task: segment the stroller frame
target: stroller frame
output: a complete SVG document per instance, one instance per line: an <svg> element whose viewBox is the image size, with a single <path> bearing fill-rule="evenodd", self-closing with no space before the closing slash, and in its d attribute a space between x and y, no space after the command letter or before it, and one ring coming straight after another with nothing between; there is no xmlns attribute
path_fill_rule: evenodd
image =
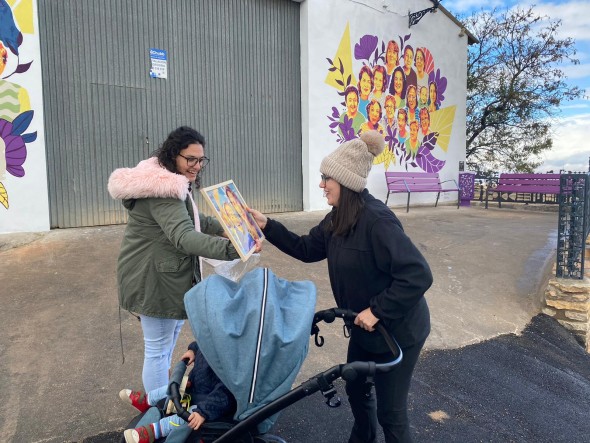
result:
<svg viewBox="0 0 590 443"><path fill-rule="evenodd" d="M366 362L358 361L336 365L326 371L319 373L282 396L264 406L234 426L213 442L216 443L228 443L238 440L240 436L250 433L259 423L298 401L319 391L326 397L328 406L335 407L339 405L339 398L335 402L333 398L336 393L333 382L339 378L349 382L359 377L366 377L381 373L389 372L402 361L403 355L401 348L395 339L390 335L379 321L374 327L384 338L394 357L392 361L385 363ZM312 326L311 335L315 335L315 344L319 347L323 346L325 340L319 334L319 328L317 324L322 321L330 324L337 318L343 319L345 336L349 336L350 329L354 326L354 320L358 314L354 311L337 308L331 308L326 310L318 311L314 316ZM170 382L169 387L170 399L174 404L180 417L188 421L189 414L180 403L181 398L179 390L182 377L178 378L175 374L183 374L188 360L178 363ZM273 435L274 441L279 441ZM259 437L264 439L263 435Z"/></svg>

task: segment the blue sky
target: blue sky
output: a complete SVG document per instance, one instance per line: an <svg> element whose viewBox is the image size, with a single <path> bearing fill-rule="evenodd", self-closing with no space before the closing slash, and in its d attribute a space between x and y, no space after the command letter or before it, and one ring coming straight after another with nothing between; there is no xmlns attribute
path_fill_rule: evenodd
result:
<svg viewBox="0 0 590 443"><path fill-rule="evenodd" d="M562 67L568 78L568 82L579 87L586 92L583 99L563 104L560 115L553 125L553 149L542 155L543 164L537 171L544 172L551 169L557 172L561 169L576 171L587 171L590 152L590 1L573 0L533 1L484 0L443 0L442 5L454 15L468 14L483 9L490 10L495 7L499 9L507 9L517 5L524 7L534 4L534 10L541 15L546 15L553 19L559 19L563 22L559 32L562 38L571 37L575 40L579 65Z"/></svg>

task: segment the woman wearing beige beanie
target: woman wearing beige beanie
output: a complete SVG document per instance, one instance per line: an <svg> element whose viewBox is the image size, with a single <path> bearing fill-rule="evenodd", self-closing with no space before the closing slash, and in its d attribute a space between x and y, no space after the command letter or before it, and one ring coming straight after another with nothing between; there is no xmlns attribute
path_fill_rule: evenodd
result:
<svg viewBox="0 0 590 443"><path fill-rule="evenodd" d="M376 398L373 394L373 383L366 380L347 381L346 389L355 421L348 442L369 443L376 441L377 420L382 427L386 442L411 442L407 412L407 400L412 374L420 352L430 331L430 316L424 294L432 283L432 274L424 257L404 232L400 221L384 203L376 199L364 188L374 159L384 150L384 138L376 131L367 131L358 138L346 142L322 160L320 168L321 176L320 187L333 210L306 235L301 236L289 231L276 220L269 219L257 210L249 209L256 221L269 241L288 255L307 263L326 259L333 293L338 307L359 312L349 342L347 361L374 361L379 363L391 360L392 356L381 336L372 332L376 323L381 322L399 342L403 351L403 361L389 373L374 375Z"/></svg>

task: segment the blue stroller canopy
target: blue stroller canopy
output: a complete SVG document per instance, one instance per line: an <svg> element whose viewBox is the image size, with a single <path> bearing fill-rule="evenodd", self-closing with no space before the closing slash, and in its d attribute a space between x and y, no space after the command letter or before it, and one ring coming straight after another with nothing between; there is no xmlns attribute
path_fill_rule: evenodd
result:
<svg viewBox="0 0 590 443"><path fill-rule="evenodd" d="M211 367L236 398L237 410L234 419L243 420L257 410L288 392L291 388L307 354L310 335L316 300L316 287L310 280L293 282L277 277L267 268L256 268L248 273L237 283L219 275L213 275L205 279L186 293L184 301L187 314L194 335L203 354ZM265 434L278 418L276 414L258 425L258 431Z"/></svg>

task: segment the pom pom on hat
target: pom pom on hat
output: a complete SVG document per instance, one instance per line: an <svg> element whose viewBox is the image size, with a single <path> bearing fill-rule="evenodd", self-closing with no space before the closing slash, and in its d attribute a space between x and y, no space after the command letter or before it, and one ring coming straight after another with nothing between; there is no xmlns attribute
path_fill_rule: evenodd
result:
<svg viewBox="0 0 590 443"><path fill-rule="evenodd" d="M373 163L374 158L383 152L385 143L382 135L378 131L370 130L362 133L359 138L348 141L344 143L322 160L320 168L321 173L332 178L342 185L356 192L361 192L366 187L367 177Z"/></svg>

